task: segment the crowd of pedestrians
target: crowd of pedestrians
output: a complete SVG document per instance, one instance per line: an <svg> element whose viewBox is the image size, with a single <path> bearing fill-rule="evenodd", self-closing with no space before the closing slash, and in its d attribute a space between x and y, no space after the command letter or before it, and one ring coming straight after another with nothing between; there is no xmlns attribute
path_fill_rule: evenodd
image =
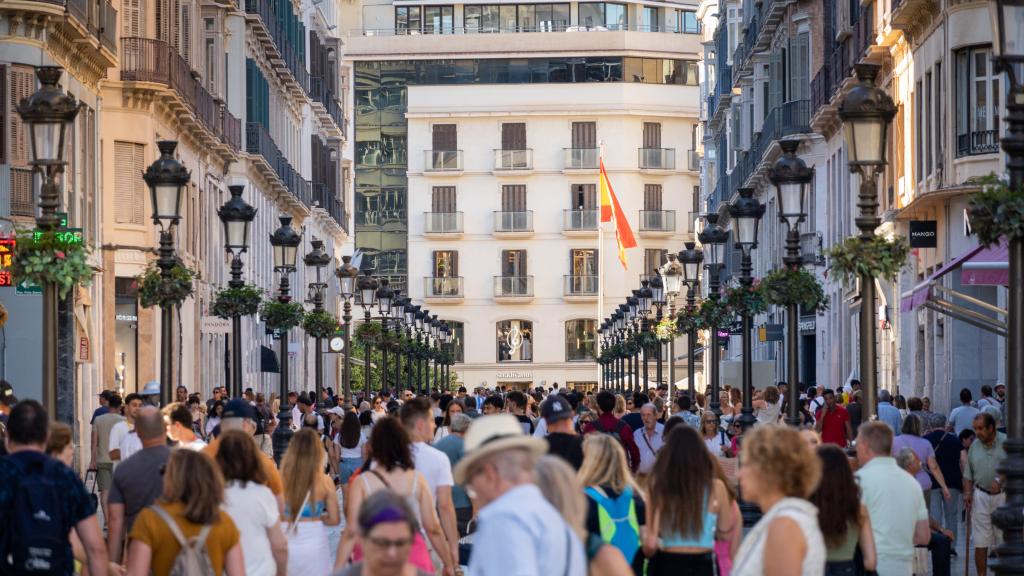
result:
<svg viewBox="0 0 1024 576"><path fill-rule="evenodd" d="M278 467L271 446L282 399L248 391L234 399L218 388L206 400L180 386L171 405L158 406L159 386L150 382L139 394L102 393L91 421L86 483L72 470L77 461L71 428L51 420L37 401L18 401L10 384L0 382L0 424L7 456L0 459L0 574L23 574L384 576L397 575L757 575L950 574L951 556L971 545L976 573L982 576L1000 536L991 515L1003 503L1001 390L984 388L977 403L967 389L948 416L933 412L928 398L903 398L880 390L877 421L863 421L859 382L838 390L808 387L799 400L801 428L782 425L788 400L781 385L757 391L751 401L755 425L743 430L743 397L735 387L722 392L720 414L711 411L705 395L603 391L483 389L431 394L359 395L348 404L329 389L318 395L296 392L283 399L294 433ZM751 510L761 511L755 523L743 523Z"/></svg>

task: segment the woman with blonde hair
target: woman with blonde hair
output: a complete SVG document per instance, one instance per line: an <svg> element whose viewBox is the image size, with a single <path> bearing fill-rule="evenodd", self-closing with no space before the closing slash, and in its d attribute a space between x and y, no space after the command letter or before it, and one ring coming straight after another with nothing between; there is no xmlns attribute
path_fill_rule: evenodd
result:
<svg viewBox="0 0 1024 576"><path fill-rule="evenodd" d="M614 416L618 419L621 419L625 415L627 410L626 401L623 395L619 394L616 394L615 399L615 405L613 411Z"/></svg>
<svg viewBox="0 0 1024 576"><path fill-rule="evenodd" d="M593 576L619 576L630 573L631 569L619 549L607 543L597 534L588 534L584 525L588 504L582 492L574 470L565 460L557 456L548 455L539 459L535 467L536 482L545 498L563 517L584 543L588 561L588 575Z"/></svg>
<svg viewBox="0 0 1024 576"><path fill-rule="evenodd" d="M282 461L282 478L284 482L284 520L287 524L286 533L288 540L288 574L294 576L318 576L330 573L331 565L326 526L334 526L340 523L340 514L333 482L323 471L324 450L315 429L305 427L298 430L292 438Z"/></svg>
<svg viewBox="0 0 1024 576"><path fill-rule="evenodd" d="M193 538L203 542L214 573L241 576L246 574L239 532L229 514L221 510L224 497L224 483L220 472L212 458L199 452L188 450L173 450L164 470L162 495L154 505L141 511L131 528L127 565L127 576L168 576L183 545Z"/></svg>
<svg viewBox="0 0 1024 576"><path fill-rule="evenodd" d="M796 429L781 425L761 425L753 428L745 434L739 474L741 491L745 499L757 505L765 514L744 539L733 566L733 576L780 576L784 575L821 576L825 573L826 547L818 522L818 510L807 499L818 484L821 474L821 463L814 450Z"/></svg>
<svg viewBox="0 0 1024 576"><path fill-rule="evenodd" d="M636 574L643 574L644 557L640 549L646 530L646 508L643 497L631 474L624 449L618 439L607 434L589 434L583 442L583 464L577 475L587 499L586 529L589 534L601 536L604 540L618 548L627 562L631 564Z"/></svg>

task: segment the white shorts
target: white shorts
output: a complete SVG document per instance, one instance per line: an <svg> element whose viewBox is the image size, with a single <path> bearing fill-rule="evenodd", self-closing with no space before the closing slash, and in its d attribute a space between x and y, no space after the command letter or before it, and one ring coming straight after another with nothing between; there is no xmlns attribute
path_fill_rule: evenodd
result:
<svg viewBox="0 0 1024 576"><path fill-rule="evenodd" d="M971 513L972 519L972 535L975 548L987 548L998 545L1002 541L1001 532L992 523L992 512L1005 503L1005 492L997 495L992 495L975 488L974 493Z"/></svg>

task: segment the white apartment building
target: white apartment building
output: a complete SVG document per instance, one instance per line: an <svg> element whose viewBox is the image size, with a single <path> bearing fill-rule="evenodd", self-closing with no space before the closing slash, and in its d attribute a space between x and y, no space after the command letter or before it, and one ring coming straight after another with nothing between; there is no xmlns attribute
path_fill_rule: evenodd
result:
<svg viewBox="0 0 1024 576"><path fill-rule="evenodd" d="M698 60L701 50L694 5L667 2L450 4L364 3L346 40L345 60L354 77L355 246L367 255L364 264L455 328L457 362L452 371L466 387L565 385L584 387L598 384L599 368L595 362L597 325L671 252L679 251L691 236L689 223L699 182L697 171ZM628 271L619 264L611 225L598 245L598 161L602 152L609 177L640 245L628 253Z"/></svg>

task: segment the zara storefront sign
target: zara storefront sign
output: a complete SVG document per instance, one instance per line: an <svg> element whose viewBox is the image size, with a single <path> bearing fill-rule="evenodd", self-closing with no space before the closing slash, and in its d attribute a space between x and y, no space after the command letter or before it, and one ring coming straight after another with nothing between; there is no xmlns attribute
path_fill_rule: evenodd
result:
<svg viewBox="0 0 1024 576"><path fill-rule="evenodd" d="M507 372L500 372L496 373L496 379L517 380L524 380L533 378L533 372L505 371Z"/></svg>
<svg viewBox="0 0 1024 576"><path fill-rule="evenodd" d="M909 243L911 248L937 248L937 220L925 220L923 221L909 221Z"/></svg>

